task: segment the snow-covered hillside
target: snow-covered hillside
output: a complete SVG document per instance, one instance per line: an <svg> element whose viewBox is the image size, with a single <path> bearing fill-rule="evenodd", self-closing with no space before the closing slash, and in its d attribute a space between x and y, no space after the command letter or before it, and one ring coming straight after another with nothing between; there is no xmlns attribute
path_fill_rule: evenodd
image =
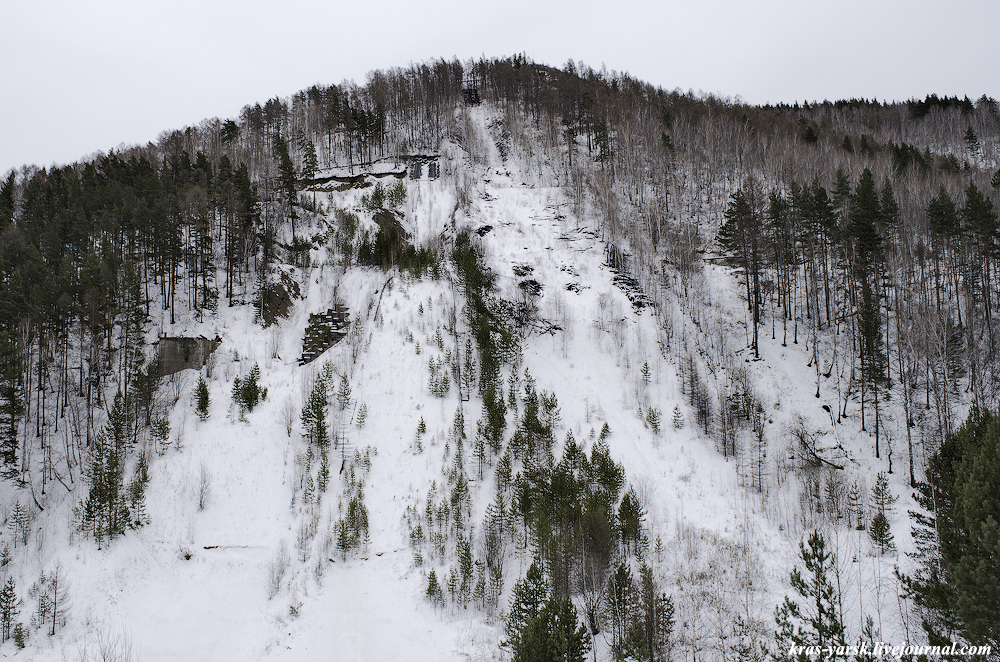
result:
<svg viewBox="0 0 1000 662"><path fill-rule="evenodd" d="M463 311L467 303L454 264L444 259L437 277L342 264L329 242L316 241L307 267L285 268L302 291L288 317L262 329L250 305L227 306L202 320L157 318L148 335L220 337L221 345L201 373L188 369L166 379L160 394L169 404L170 437L150 457L145 524L100 548L73 524L79 495L51 485L46 510L35 515L27 545L12 546L11 570L23 588L58 567L66 585L65 624L54 637L33 633L22 652L5 643L2 652L33 660L98 659L96 651L117 645L144 660L486 660L502 658L503 620L513 586L532 562L530 551L511 544L498 603L486 610L427 600L429 572L444 579L453 564L454 539L445 555L422 554L411 538L414 514L426 511L429 493L448 485L456 459L456 412L461 412L471 507L468 535L476 561L482 560L482 523L497 491L494 457L479 476L472 450L484 402L474 388L451 382L447 393L432 393L432 373L466 360L473 339ZM415 243L450 251L462 231L480 247L502 297L530 311L516 365L504 364L502 380L520 394L527 381L558 399L555 457L569 433L588 455L602 434L644 509L645 554L662 588L674 600L676 649L703 659L731 659L736 639L770 639L774 607L785 594L801 536L812 524L802 500L835 474L843 491L855 479L867 495L881 466L870 465L869 439L850 421L835 425L837 376L823 377L818 400L808 334L802 331L799 344L761 343L761 362L744 350L745 306L737 277L725 266L708 265L695 282L683 285L706 305L699 320L689 318L666 277L651 306L608 263L608 246L589 206L574 206L565 175L538 153L508 148L494 109L487 105L465 108L464 135L444 141L436 159L441 177L406 180L400 223ZM726 370L749 370L763 413L758 456L721 454L689 404L687 355L698 355L696 336L731 358ZM877 615L882 640L903 641L905 634L892 568L895 558L872 556L867 534L830 527L839 554L846 621L855 634L864 615ZM363 227L376 227L361 198L373 189L318 185L304 194L320 208L300 222L299 234L319 237L338 227L338 209L358 212ZM339 440L329 451L329 485L318 488L320 459L306 440L301 412L320 378L329 385L329 427ZM298 365L309 316L335 307L345 305L352 319L347 337L309 364ZM794 430L805 430L838 468L817 472L814 487L794 472ZM339 523L358 494L367 509L368 531L355 551L338 548ZM231 399L234 378L246 379L255 364L267 397L244 416ZM200 375L207 381L211 403L206 421L195 413L194 390ZM898 544L907 551L906 496L891 523ZM594 637L596 660L611 659L605 632ZM734 632L734 617L746 618L747 631ZM906 495L905 482L892 482L893 493ZM25 598L22 617L36 607Z"/></svg>

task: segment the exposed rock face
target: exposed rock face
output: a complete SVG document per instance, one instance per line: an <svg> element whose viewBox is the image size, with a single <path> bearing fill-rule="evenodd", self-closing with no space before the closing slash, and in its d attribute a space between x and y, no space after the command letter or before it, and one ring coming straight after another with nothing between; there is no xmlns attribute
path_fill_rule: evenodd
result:
<svg viewBox="0 0 1000 662"><path fill-rule="evenodd" d="M193 338L175 337L162 337L157 342L158 359L157 360L159 375L164 376L170 375L185 369L199 369L204 366L211 354L221 345L221 341L218 337L214 340L203 337Z"/></svg>
<svg viewBox="0 0 1000 662"><path fill-rule="evenodd" d="M382 232L387 233L394 229L400 238L406 240L410 240L410 235L403 227L401 222L402 216L400 213L392 210L380 209L373 214L373 219L379 227Z"/></svg>
<svg viewBox="0 0 1000 662"><path fill-rule="evenodd" d="M278 319L287 317L293 304L293 300L300 297L300 286L288 273L282 273L279 282L270 284L261 292L260 315L264 326L268 327Z"/></svg>

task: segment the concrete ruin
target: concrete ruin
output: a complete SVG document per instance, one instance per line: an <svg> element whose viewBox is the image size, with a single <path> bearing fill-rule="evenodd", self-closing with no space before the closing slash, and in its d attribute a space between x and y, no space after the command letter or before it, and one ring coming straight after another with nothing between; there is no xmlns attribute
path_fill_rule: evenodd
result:
<svg viewBox="0 0 1000 662"><path fill-rule="evenodd" d="M161 337L157 342L157 367L159 376L167 376L188 369L200 370L207 362L210 356L221 344L221 340L218 336L214 339L209 339L203 336L195 338L175 337Z"/></svg>
<svg viewBox="0 0 1000 662"><path fill-rule="evenodd" d="M342 340L346 336L350 315L347 308L338 304L325 313L310 314L309 321L303 340L303 351L298 363L303 366L313 361L328 349Z"/></svg>

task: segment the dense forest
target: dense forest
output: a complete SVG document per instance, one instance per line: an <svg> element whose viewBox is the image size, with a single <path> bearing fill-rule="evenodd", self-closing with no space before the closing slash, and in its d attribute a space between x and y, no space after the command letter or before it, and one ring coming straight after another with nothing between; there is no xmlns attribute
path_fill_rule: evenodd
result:
<svg viewBox="0 0 1000 662"><path fill-rule="evenodd" d="M831 420L864 434L869 462L880 472L905 472L921 512L913 514L918 571L900 580L931 643L956 639L1000 648L996 589L981 583L1000 575L996 504L998 461L995 413L1000 390L1000 111L995 99L938 97L888 103L860 99L768 106L657 88L629 76L569 62L560 69L517 58L441 61L370 73L365 84L322 85L244 108L240 116L163 133L157 142L107 153L84 163L10 171L0 184L0 441L4 479L27 492L40 512L50 490L81 490L78 527L102 544L143 523L147 457L138 442L163 434L165 401L151 343L180 318L200 320L224 307L254 306L261 326L275 322L265 302L287 267L308 267L311 248L332 238L344 264L405 270L417 278L452 270L466 302L473 375L460 388L483 399L476 440L456 428L450 523L412 513L413 548L427 558L455 558L450 600L490 610L503 589L503 548L528 547L537 562L514 587L504 647L518 661L554 645L561 659L585 659L592 634L609 627L615 659L668 659L674 646L694 650L674 618L674 604L647 564L652 542L642 542L642 510L601 437L588 456L570 435L554 455L556 396L536 388L519 364L517 343L537 312L499 298L474 236L460 230L412 245L389 225L363 231L351 213L339 210L328 237L313 231L323 205L303 191L335 172L346 177L382 162L397 168L451 140L481 161L465 109L470 90L496 113L497 149L519 156L540 185L563 188L577 216L596 218L608 265L629 278L656 315L661 351L676 365L697 426L777 521L802 532L830 522L868 531L882 553L895 546L884 520L896 497L873 478L873 495L861 494L805 425L796 432L789 467L802 484L801 511L781 514L775 497L788 477L772 468L764 427L772 405L759 396L753 372L766 347L805 345L816 398L832 397ZM828 550L816 535L802 544L799 562L814 579L793 572L792 584L819 613L813 620L790 599L777 612L779 644L834 645L848 643L843 624L823 622ZM496 499L482 526L492 542L476 580L462 511L465 444L479 467L498 471ZM724 322L705 271L718 265L732 270L744 299L743 326ZM719 659L758 659L757 625L735 620ZM320 381L309 429L318 456L326 457L325 403L335 384ZM477 184L459 170L451 172L457 194L452 219L470 209ZM391 210L406 193L378 185L365 200L372 210ZM444 605L449 580L429 572L429 601ZM650 408L644 415L659 430L661 413ZM457 349L453 379L462 382Z"/></svg>

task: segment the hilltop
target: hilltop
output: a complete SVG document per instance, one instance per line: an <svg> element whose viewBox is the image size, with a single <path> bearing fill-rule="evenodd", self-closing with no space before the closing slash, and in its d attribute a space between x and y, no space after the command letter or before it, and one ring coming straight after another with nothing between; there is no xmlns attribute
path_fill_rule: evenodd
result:
<svg viewBox="0 0 1000 662"><path fill-rule="evenodd" d="M863 100L763 108L657 89L622 74L607 76L573 63L561 69L515 59L437 62L371 74L367 85L315 86L293 97L247 106L239 117L163 133L160 141L64 167L11 172L0 191L0 339L5 580L19 606L6 622L33 659L191 659L497 659L514 656L557 630L590 642L595 659L756 659L777 648L775 610L793 590L788 573L807 562L799 543L818 530L835 556L828 569L847 642L926 643L921 621L938 628L933 610L918 609L893 570L919 574L929 547L911 536L913 492L940 447L975 407L990 407L998 391L993 318L999 118L995 101L938 98L888 105ZM949 635L989 643L992 630L957 629Z"/></svg>

